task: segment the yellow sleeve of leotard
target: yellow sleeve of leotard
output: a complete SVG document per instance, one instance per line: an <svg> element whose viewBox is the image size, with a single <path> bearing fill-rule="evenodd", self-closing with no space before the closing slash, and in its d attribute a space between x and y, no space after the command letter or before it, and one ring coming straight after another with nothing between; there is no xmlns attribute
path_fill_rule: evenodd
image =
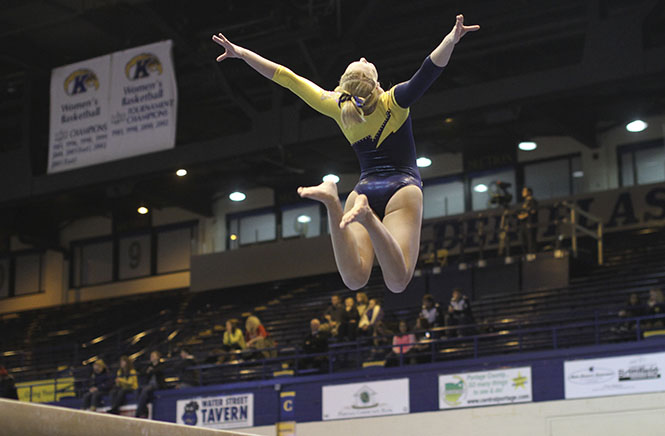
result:
<svg viewBox="0 0 665 436"><path fill-rule="evenodd" d="M276 71L272 79L275 82L290 90L294 93L310 106L317 111L336 120L340 119L340 109L337 102L338 93L324 90L312 82L294 73L287 68L280 66Z"/></svg>

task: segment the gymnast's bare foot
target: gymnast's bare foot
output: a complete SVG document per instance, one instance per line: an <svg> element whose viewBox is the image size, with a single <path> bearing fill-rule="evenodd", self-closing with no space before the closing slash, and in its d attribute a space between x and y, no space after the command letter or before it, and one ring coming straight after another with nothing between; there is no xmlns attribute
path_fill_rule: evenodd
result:
<svg viewBox="0 0 665 436"><path fill-rule="evenodd" d="M297 191L302 198L307 198L319 201L327 206L335 203L335 202L339 203L339 197L336 184L330 181L325 181L318 186L306 187L299 187Z"/></svg>
<svg viewBox="0 0 665 436"><path fill-rule="evenodd" d="M364 223L367 218L373 213L369 206L367 197L363 194L357 196L354 204L353 208L346 213L343 217L340 223L340 228L343 229L351 223L354 222Z"/></svg>

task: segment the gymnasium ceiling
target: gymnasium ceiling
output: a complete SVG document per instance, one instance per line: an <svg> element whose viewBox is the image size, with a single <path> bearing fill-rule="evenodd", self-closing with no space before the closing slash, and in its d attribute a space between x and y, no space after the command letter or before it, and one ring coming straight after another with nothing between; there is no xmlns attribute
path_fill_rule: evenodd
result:
<svg viewBox="0 0 665 436"><path fill-rule="evenodd" d="M222 32L230 39L286 66L327 88L333 88L347 63L362 56L377 64L383 88L407 79L452 26L456 12L464 12L467 24L481 24L481 30L464 38L443 75L414 110L414 127L420 155L486 149L488 145L513 146L519 140L542 135L572 136L591 148L597 147L596 135L633 117L662 113L665 101L665 2L657 0L489 0L467 1L425 0L404 1L384 0L184 1L102 0L3 0L0 5L0 170L3 152L29 147L31 195L0 206L38 221L40 211L56 209L54 222L94 213L108 213L111 203L129 204L140 197L161 206L179 206L208 214L211 195L236 187L268 186L289 192L302 183L316 183L324 172L354 172L358 169L353 153L333 128L318 129L317 114L237 60L214 62L221 49L210 41L211 34ZM178 162L173 157L143 173L117 171L88 184L45 177L48 141L49 76L53 67L164 39L172 39L179 93L176 155L193 169L186 184L173 181L171 166ZM298 122L284 122L284 113Z"/></svg>

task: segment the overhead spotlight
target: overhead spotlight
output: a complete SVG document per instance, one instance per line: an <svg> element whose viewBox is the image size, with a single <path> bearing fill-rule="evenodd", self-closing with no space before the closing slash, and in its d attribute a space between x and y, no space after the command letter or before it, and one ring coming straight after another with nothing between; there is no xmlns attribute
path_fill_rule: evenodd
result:
<svg viewBox="0 0 665 436"><path fill-rule="evenodd" d="M449 124L453 122L455 120L451 117L448 117L444 119L444 122L447 124Z"/></svg>
<svg viewBox="0 0 665 436"><path fill-rule="evenodd" d="M473 188L475 192L482 193L489 191L487 185L483 184L478 184Z"/></svg>
<svg viewBox="0 0 665 436"><path fill-rule="evenodd" d="M304 224L308 223L312 221L312 218L309 216L304 214L297 217L297 222Z"/></svg>
<svg viewBox="0 0 665 436"><path fill-rule="evenodd" d="M229 198L231 201L238 202L242 201L246 199L246 195L242 192L237 191L233 192L229 195Z"/></svg>
<svg viewBox="0 0 665 436"><path fill-rule="evenodd" d="M333 174L327 174L321 179L324 181L329 181L335 183L335 184L339 182L340 179L337 175Z"/></svg>
<svg viewBox="0 0 665 436"><path fill-rule="evenodd" d="M230 236L230 240L234 241L238 239L237 235L235 234L231 234Z"/></svg>
<svg viewBox="0 0 665 436"><path fill-rule="evenodd" d="M531 141L523 141L518 144L518 148L523 151L532 151L536 149L537 148L537 144L535 142Z"/></svg>
<svg viewBox="0 0 665 436"><path fill-rule="evenodd" d="M188 173L186 169L179 169L176 171L176 175L180 177L183 177L187 175Z"/></svg>
<svg viewBox="0 0 665 436"><path fill-rule="evenodd" d="M625 126L626 130L633 133L641 132L645 130L648 126L648 124L642 120L638 119L629 123Z"/></svg>
<svg viewBox="0 0 665 436"><path fill-rule="evenodd" d="M429 158L425 157L421 157L416 160L417 166L422 168L425 167L429 167L432 163L432 162Z"/></svg>
<svg viewBox="0 0 665 436"><path fill-rule="evenodd" d="M149 211L150 210L146 207L142 205L143 206L138 207L137 211L139 214L144 215L148 213Z"/></svg>

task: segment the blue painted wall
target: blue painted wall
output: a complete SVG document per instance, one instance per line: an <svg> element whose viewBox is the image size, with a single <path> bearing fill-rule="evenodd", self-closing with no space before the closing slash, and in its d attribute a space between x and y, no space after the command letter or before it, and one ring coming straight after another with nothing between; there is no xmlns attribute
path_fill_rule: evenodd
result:
<svg viewBox="0 0 665 436"><path fill-rule="evenodd" d="M289 391L295 391L295 416L297 422L321 421L322 417L321 394L323 386L368 381L373 381L407 377L410 381L410 401L412 413L438 411L438 376L442 374L469 372L507 367L531 366L533 383L533 401L564 400L564 361L569 360L648 353L665 350L665 339L656 338L645 341L539 352L519 353L480 359L451 361L392 368L377 368L326 375L294 377L282 377L264 381L246 382L158 392L154 404L154 418L163 421L176 422L176 401L187 398L248 393L254 393L254 426L272 425L279 420L280 412L279 393ZM59 403L68 407L76 407L76 402L70 400Z"/></svg>

